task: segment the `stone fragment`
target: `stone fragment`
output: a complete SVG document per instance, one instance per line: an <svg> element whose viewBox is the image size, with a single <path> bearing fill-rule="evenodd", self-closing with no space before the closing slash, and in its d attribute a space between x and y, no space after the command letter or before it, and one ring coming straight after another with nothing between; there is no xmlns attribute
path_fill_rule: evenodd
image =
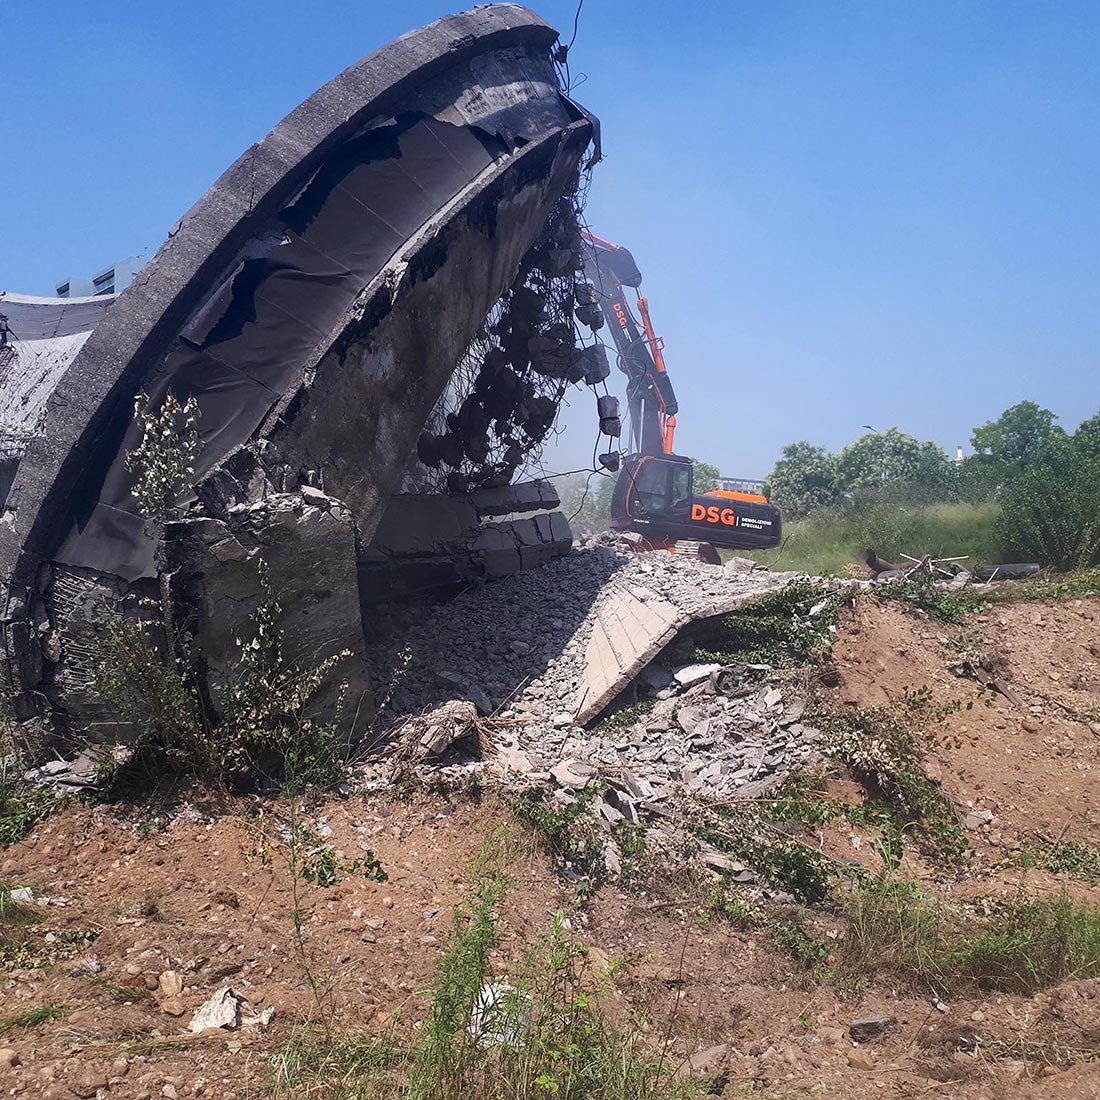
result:
<svg viewBox="0 0 1100 1100"><path fill-rule="evenodd" d="M679 708L675 717L681 729L690 736L705 736L709 726L709 717L705 708L698 706L687 706Z"/></svg>
<svg viewBox="0 0 1100 1100"><path fill-rule="evenodd" d="M181 977L176 971L168 970L160 974L157 980L157 986L161 996L167 998L177 997L183 992L183 982Z"/></svg>
<svg viewBox="0 0 1100 1100"><path fill-rule="evenodd" d="M751 572L758 567L758 563L750 559L741 557L733 556L724 563L724 568L732 572L739 573L747 573Z"/></svg>
<svg viewBox="0 0 1100 1100"><path fill-rule="evenodd" d="M596 769L590 765L576 760L565 760L549 770L551 775L562 787L569 787L575 789L585 788L596 773Z"/></svg>
<svg viewBox="0 0 1100 1100"><path fill-rule="evenodd" d="M865 1048L861 1047L857 1047L849 1052L847 1058L848 1063L851 1068L863 1071L870 1071L876 1068L876 1060L874 1054Z"/></svg>
<svg viewBox="0 0 1100 1100"><path fill-rule="evenodd" d="M865 1042L878 1037L897 1026L897 1018L885 1016L874 1016L854 1020L849 1026L849 1034L854 1042Z"/></svg>
<svg viewBox="0 0 1100 1100"><path fill-rule="evenodd" d="M109 1086L106 1075L100 1072L88 1070L74 1082L70 1086L74 1094L82 1100L89 1100L96 1097L100 1090L107 1090Z"/></svg>
<svg viewBox="0 0 1100 1100"><path fill-rule="evenodd" d="M679 666L673 670L673 676L677 684L684 688L689 687L706 680L722 666L716 663L697 663Z"/></svg>
<svg viewBox="0 0 1100 1100"><path fill-rule="evenodd" d="M0 1048L0 1070L8 1070L20 1066L22 1061L18 1052L11 1048Z"/></svg>
<svg viewBox="0 0 1100 1100"><path fill-rule="evenodd" d="M994 819L993 813L987 809L978 810L972 811L965 815L963 823L965 828L972 831L979 829L991 823Z"/></svg>
<svg viewBox="0 0 1100 1100"><path fill-rule="evenodd" d="M715 1074L720 1071L729 1056L730 1049L728 1044L720 1043L709 1047L690 1055L677 1070L677 1075L681 1077L703 1077Z"/></svg>

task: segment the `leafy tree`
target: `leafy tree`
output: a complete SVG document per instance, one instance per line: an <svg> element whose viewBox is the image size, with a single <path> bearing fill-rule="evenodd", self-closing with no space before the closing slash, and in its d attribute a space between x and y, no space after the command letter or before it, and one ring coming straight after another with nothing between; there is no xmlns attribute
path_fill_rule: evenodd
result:
<svg viewBox="0 0 1100 1100"><path fill-rule="evenodd" d="M791 517L803 516L814 510L835 503L839 497L837 482L837 457L824 449L802 440L784 447L780 458L768 478L768 487L771 499Z"/></svg>
<svg viewBox="0 0 1100 1100"><path fill-rule="evenodd" d="M1052 441L1065 438L1065 432L1055 424L1056 415L1030 401L1023 401L1006 410L997 420L988 422L974 430L971 442L976 453L1003 470L1005 476L1009 477L1024 470L1029 463L1043 453Z"/></svg>
<svg viewBox="0 0 1100 1100"><path fill-rule="evenodd" d="M1052 435L1044 447L1002 491L999 536L1008 558L1018 560L1028 560L1062 569L1085 567L1100 564L1100 461L1085 455L1076 441L1060 433Z"/></svg>
<svg viewBox="0 0 1100 1100"><path fill-rule="evenodd" d="M1100 461L1100 411L1079 424L1072 438L1074 446L1083 457L1089 460Z"/></svg>
<svg viewBox="0 0 1100 1100"><path fill-rule="evenodd" d="M693 493L698 494L709 492L719 488L720 480L720 472L717 466L697 460L694 464L693 481Z"/></svg>
<svg viewBox="0 0 1100 1100"><path fill-rule="evenodd" d="M841 450L837 465L839 486L846 492L901 483L934 493L945 488L951 475L950 460L941 447L930 441L921 442L896 428L885 431L867 433Z"/></svg>

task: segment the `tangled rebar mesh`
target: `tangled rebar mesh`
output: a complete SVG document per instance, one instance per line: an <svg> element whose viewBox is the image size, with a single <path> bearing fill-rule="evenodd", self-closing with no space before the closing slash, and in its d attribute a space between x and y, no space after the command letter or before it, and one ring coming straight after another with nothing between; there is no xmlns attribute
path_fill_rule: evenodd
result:
<svg viewBox="0 0 1100 1100"><path fill-rule="evenodd" d="M416 446L416 461L406 480L406 489L421 492L460 492L509 484L519 472L537 464L546 441L554 429L559 407L569 386L583 382L595 387L610 373L606 352L594 335L604 322L592 288L579 277L585 263L580 231L581 200L577 191L559 200L540 237L523 258L512 286L495 304L457 366L449 386L434 409Z"/></svg>

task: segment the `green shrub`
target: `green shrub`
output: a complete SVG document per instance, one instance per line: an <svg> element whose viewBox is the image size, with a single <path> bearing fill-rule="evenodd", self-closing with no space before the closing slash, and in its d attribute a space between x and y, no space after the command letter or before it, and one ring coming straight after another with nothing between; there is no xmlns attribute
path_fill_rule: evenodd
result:
<svg viewBox="0 0 1100 1100"><path fill-rule="evenodd" d="M915 692L907 692L902 700L893 706L861 709L848 713L819 716L817 723L826 735L822 747L823 751L844 763L856 779L891 807L900 828L919 828L938 854L952 862L965 859L968 849L960 827L957 807L936 783L925 774L921 765L923 727L937 715L926 687Z"/></svg>
<svg viewBox="0 0 1100 1100"><path fill-rule="evenodd" d="M1043 565L1065 570L1100 565L1100 464L1066 440L1055 440L1010 483L1002 494L998 535L1005 559L1019 561L1037 561Z"/></svg>
<svg viewBox="0 0 1100 1100"><path fill-rule="evenodd" d="M311 668L301 668L285 659L281 634L277 628L278 606L271 597L252 616L252 637L238 642L238 659L220 687L218 714L202 704L197 687L181 660L168 660L150 640L155 631L153 624L114 619L108 626L103 643L96 688L118 718L139 731L128 760L111 776L114 786L136 783L142 787L185 775L240 790L276 784L287 794L310 785L330 785L342 778L344 751L333 725L315 720L307 708L324 679L345 654L334 656Z"/></svg>

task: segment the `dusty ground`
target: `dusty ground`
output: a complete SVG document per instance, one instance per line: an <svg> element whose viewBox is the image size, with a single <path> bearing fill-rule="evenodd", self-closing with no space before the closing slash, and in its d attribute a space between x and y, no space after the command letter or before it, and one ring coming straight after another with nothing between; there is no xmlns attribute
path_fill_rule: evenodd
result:
<svg viewBox="0 0 1100 1100"><path fill-rule="evenodd" d="M512 887L505 902L501 970L547 927L555 912L575 910L575 893L494 798L419 794L407 798L353 796L310 807L305 820L350 860L372 849L391 878L382 885L355 875L330 888L307 886L303 893L305 961L294 943L291 877L274 808L262 802L64 809L0 856L0 882L31 887L50 902L0 976L0 1021L44 1005L58 1006L56 1018L0 1035L20 1064L0 1069L3 1094L30 1097L263 1097L266 1058L317 1010L305 967L333 989L348 1027L383 1028L395 1013L410 1026L425 1009L424 991L443 948L471 864L494 829L510 829ZM720 919L700 919L700 886L686 872L667 866L636 895L605 886L587 911L571 916L572 931L600 960L623 960L612 982L620 1010L644 1012L656 1041L670 1031L676 1060L718 1046L730 1072L725 1095L860 1097L1100 1097L1100 1061L1044 1070L1044 1060L957 1051L960 1032L1039 1042L1056 1024L1063 1043L1100 1051L1100 982L1077 982L1030 998L988 994L934 1009L928 993L875 982L863 990L810 981L804 968L762 933L742 931ZM1071 890L1100 904L1100 892L1047 873L1019 869L1017 850L1063 837L1100 843L1092 786L1100 697L1095 625L1100 601L999 606L959 631L867 599L850 615L833 654L840 682L826 693L836 706L875 706L927 684L939 703L978 701L944 718L945 733L959 737L963 747L938 751L928 763L960 806L993 811L992 823L968 834L975 850L972 866L953 882L916 860L908 871L965 897L1014 892L1023 879L1033 891ZM268 1028L190 1037L185 1028L195 1008L225 983L276 1015ZM953 676L960 643L985 650L1021 700L1018 708L997 694L988 708L973 683ZM851 1020L878 1013L898 1018L896 1030L858 1048L846 1036ZM165 970L183 978L179 996L156 987ZM821 837L827 849L852 852L847 832Z"/></svg>

